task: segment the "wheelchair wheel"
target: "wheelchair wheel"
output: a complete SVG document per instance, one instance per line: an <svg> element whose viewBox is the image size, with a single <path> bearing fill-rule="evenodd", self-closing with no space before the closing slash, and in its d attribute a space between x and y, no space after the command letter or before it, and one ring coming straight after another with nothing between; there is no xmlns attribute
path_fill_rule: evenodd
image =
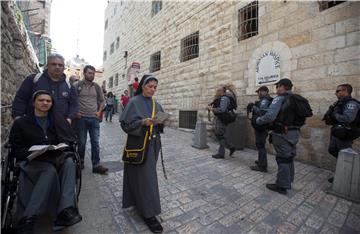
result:
<svg viewBox="0 0 360 234"><path fill-rule="evenodd" d="M17 168L15 164L15 159L11 157L11 150L7 157L2 158L1 164L2 162L1 189L1 233L14 233L13 218L12 211L17 192L18 172Z"/></svg>

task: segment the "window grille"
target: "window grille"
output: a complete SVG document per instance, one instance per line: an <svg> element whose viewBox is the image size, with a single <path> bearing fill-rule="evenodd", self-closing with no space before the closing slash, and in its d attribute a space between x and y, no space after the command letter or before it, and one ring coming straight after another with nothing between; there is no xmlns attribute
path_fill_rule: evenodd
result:
<svg viewBox="0 0 360 234"><path fill-rule="evenodd" d="M197 120L197 111L181 111L180 109L179 114L179 128L195 129Z"/></svg>
<svg viewBox="0 0 360 234"><path fill-rule="evenodd" d="M118 36L116 39L116 49L120 48L119 47L120 39Z"/></svg>
<svg viewBox="0 0 360 234"><path fill-rule="evenodd" d="M152 72L159 71L161 67L161 51L159 51L151 55L150 60L150 66L149 71Z"/></svg>
<svg viewBox="0 0 360 234"><path fill-rule="evenodd" d="M244 40L258 34L258 1L254 1L242 8L238 11L238 29L239 35L238 40Z"/></svg>
<svg viewBox="0 0 360 234"><path fill-rule="evenodd" d="M187 36L181 40L181 46L180 57L180 61L183 62L189 60L190 60L199 56L199 31L198 31L194 33L188 36Z"/></svg>
<svg viewBox="0 0 360 234"><path fill-rule="evenodd" d="M111 88L113 87L113 77L111 77L109 78L108 87Z"/></svg>
<svg viewBox="0 0 360 234"><path fill-rule="evenodd" d="M344 2L347 2L345 1L318 1L319 7L319 11L322 11L328 9Z"/></svg>
<svg viewBox="0 0 360 234"><path fill-rule="evenodd" d="M115 78L115 87L118 86L119 81L119 77L118 73L116 73Z"/></svg>
<svg viewBox="0 0 360 234"><path fill-rule="evenodd" d="M105 31L107 29L108 25L108 20L106 20L105 23Z"/></svg>
<svg viewBox="0 0 360 234"><path fill-rule="evenodd" d="M105 61L107 58L107 51L104 51L103 57L103 61Z"/></svg>
<svg viewBox="0 0 360 234"><path fill-rule="evenodd" d="M113 54L114 50L114 43L112 43L110 47L110 55Z"/></svg>
<svg viewBox="0 0 360 234"><path fill-rule="evenodd" d="M153 16L157 14L157 13L161 11L162 7L162 1L152 1L152 8L151 15Z"/></svg>

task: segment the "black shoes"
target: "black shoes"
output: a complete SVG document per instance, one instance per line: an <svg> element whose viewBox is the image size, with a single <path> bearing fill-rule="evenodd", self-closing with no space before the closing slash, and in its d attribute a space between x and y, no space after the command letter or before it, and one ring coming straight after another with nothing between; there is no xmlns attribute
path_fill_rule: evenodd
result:
<svg viewBox="0 0 360 234"><path fill-rule="evenodd" d="M263 172L267 172L267 168L262 167L257 165L253 166L250 166L250 169L256 171Z"/></svg>
<svg viewBox="0 0 360 234"><path fill-rule="evenodd" d="M35 218L36 217L25 217L21 219L20 219L18 223L18 225L16 229L16 233L19 234L32 234L34 233L33 228L34 230Z"/></svg>
<svg viewBox="0 0 360 234"><path fill-rule="evenodd" d="M230 150L230 152L229 156L232 156L233 154L236 150L235 146L234 148L233 146Z"/></svg>
<svg viewBox="0 0 360 234"><path fill-rule="evenodd" d="M329 184L330 183L333 183L334 181L334 177L332 177L328 179Z"/></svg>
<svg viewBox="0 0 360 234"><path fill-rule="evenodd" d="M211 156L214 158L217 159L224 159L224 155L216 154Z"/></svg>
<svg viewBox="0 0 360 234"><path fill-rule="evenodd" d="M53 230L56 231L60 230L65 227L71 226L81 221L82 220L82 216L79 214L77 209L73 207L69 207L62 210L57 217L57 218L54 224Z"/></svg>
<svg viewBox="0 0 360 234"><path fill-rule="evenodd" d="M258 165L259 163L259 161L257 160L255 160L255 164Z"/></svg>
<svg viewBox="0 0 360 234"><path fill-rule="evenodd" d="M148 218L144 218L144 221L145 223L151 231L151 232L156 233L161 233L163 232L163 228L159 221L157 220L155 216Z"/></svg>
<svg viewBox="0 0 360 234"><path fill-rule="evenodd" d="M100 174L103 175L107 174L108 168L104 167L101 165L94 167L92 171L94 173Z"/></svg>
<svg viewBox="0 0 360 234"><path fill-rule="evenodd" d="M283 188L275 184L266 184L266 187L271 190L279 193L285 195L287 194L287 189L285 188Z"/></svg>

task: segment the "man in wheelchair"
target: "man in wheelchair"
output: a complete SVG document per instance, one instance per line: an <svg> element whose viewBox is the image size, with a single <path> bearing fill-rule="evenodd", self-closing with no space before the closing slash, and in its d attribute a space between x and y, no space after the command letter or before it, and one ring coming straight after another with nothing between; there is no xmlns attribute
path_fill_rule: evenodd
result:
<svg viewBox="0 0 360 234"><path fill-rule="evenodd" d="M30 161L26 157L30 155L29 148L34 145L55 145L62 143L69 145L75 141L76 137L69 123L61 116L52 111L54 107L54 99L48 91L42 90L35 92L32 98L34 109L33 114L16 119L11 130L9 140L11 145L12 153L19 165L20 171L16 215L19 221L16 229L17 233L33 233L33 229L36 216L47 213L51 213L55 219L53 229L58 230L75 224L83 220L77 209L76 191L76 165L74 161L75 152L69 152L69 148L58 150L49 150L34 159Z"/></svg>

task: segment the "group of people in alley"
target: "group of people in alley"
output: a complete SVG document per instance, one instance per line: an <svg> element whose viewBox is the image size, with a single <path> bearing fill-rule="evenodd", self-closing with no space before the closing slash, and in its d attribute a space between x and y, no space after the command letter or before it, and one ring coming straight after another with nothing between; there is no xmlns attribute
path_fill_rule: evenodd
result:
<svg viewBox="0 0 360 234"><path fill-rule="evenodd" d="M65 65L63 56L53 53L48 57L46 68L43 72L29 75L23 82L17 92L12 105L12 115L14 119L9 138L11 149L20 169L16 216L18 221L16 227L16 233L34 233L34 225L38 216L49 212L53 218L53 230L60 230L80 222L82 218L79 212L75 190L77 169L74 155L77 147L80 158L80 173L84 166L87 138L88 133L90 137L92 172L102 175L108 174L108 169L101 164L100 149L100 124L105 110L105 122L112 122L113 115L118 111L120 124L127 137L123 152L119 152L124 162L122 208L134 207L152 233L163 233L163 228L157 216L161 213L160 195L156 167L161 150L161 134L168 117L161 105L154 97L159 81L154 75L144 75L133 87L134 94L130 99L129 92L125 90L117 105L113 93L104 94L103 89L94 81L95 69L91 64L84 67L82 80L68 80L64 73ZM300 95L292 92L293 84L289 78L282 78L275 84L277 96L272 98L266 85L256 89L259 99L247 106L247 111L252 113L251 124L254 128L258 158L250 169L262 173L267 173L268 167L267 151L265 147L267 138L275 149L278 168L276 182L265 185L268 189L285 195L290 190L295 177L294 159L296 155L296 146L299 140L299 132L308 117L313 115L309 102ZM327 125L331 125L329 153L336 158L341 149L351 147L354 140L360 136L360 102L351 96L353 87L349 84L339 84L335 93L337 100L325 114L323 119ZM222 85L217 88L214 100L206 108L214 114L214 133L219 142L218 151L212 156L214 160L225 159L225 153L227 148L231 157L237 150L227 139L226 130L229 124L237 120L237 99L235 89L232 85ZM46 152L32 160L28 160L29 150L33 145L57 145L64 142L68 147ZM331 183L333 178L328 178Z"/></svg>

